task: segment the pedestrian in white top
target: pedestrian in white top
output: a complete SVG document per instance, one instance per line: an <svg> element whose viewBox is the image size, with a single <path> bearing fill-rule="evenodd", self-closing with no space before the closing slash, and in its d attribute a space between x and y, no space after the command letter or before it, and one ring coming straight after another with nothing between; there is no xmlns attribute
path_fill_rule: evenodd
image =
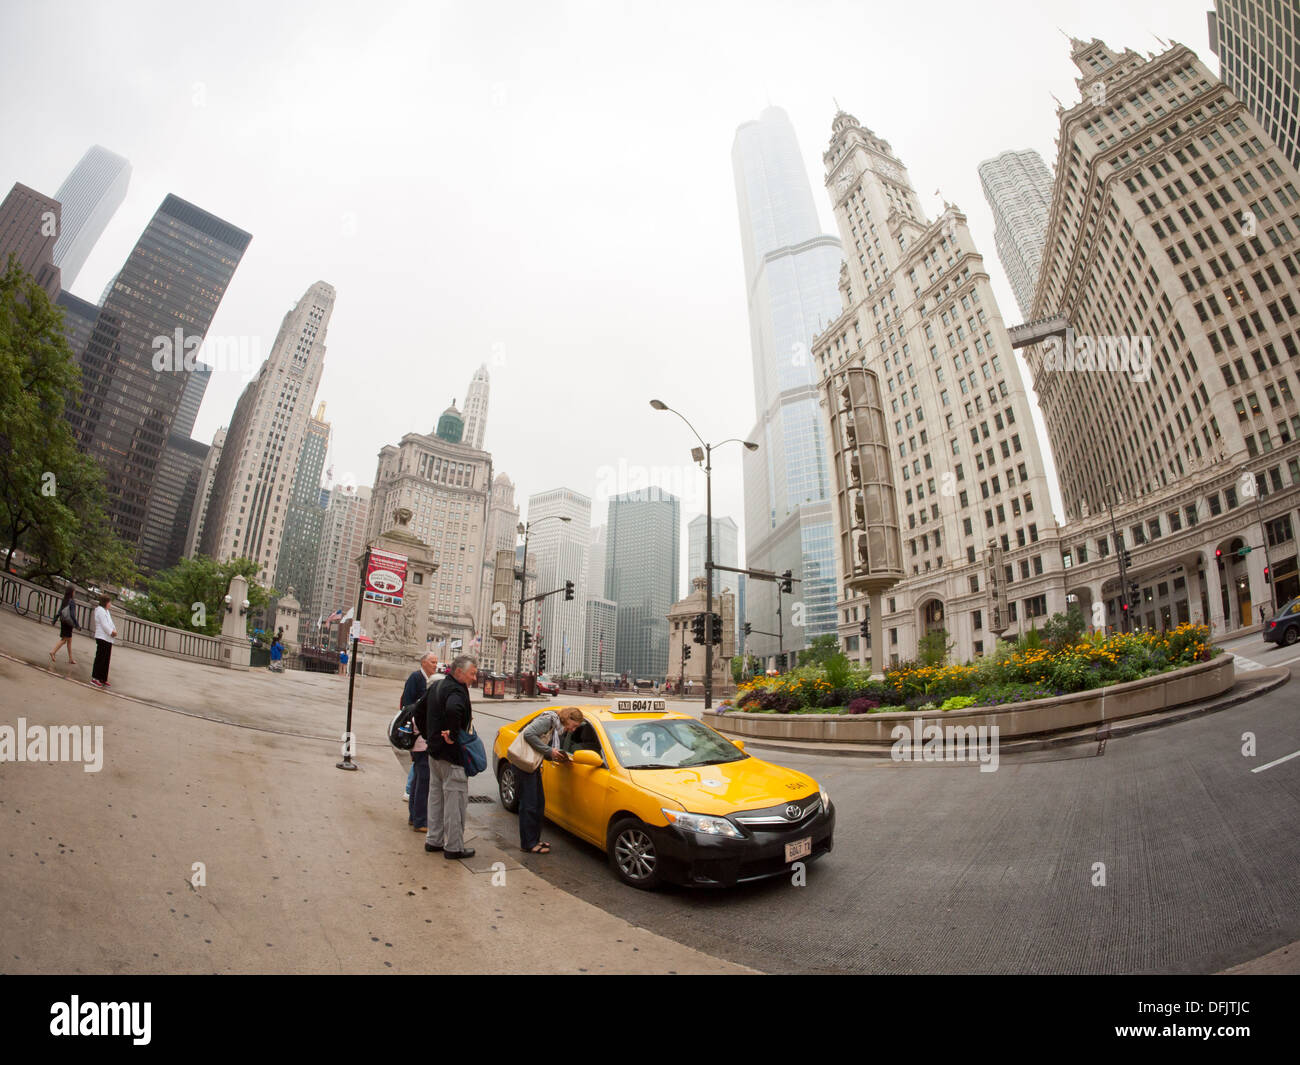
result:
<svg viewBox="0 0 1300 1065"><path fill-rule="evenodd" d="M99 597L99 604L93 614L96 645L96 653L93 666L91 683L99 687L106 688L111 687L108 681L109 664L114 640L118 634L108 609L110 597L104 594Z"/></svg>

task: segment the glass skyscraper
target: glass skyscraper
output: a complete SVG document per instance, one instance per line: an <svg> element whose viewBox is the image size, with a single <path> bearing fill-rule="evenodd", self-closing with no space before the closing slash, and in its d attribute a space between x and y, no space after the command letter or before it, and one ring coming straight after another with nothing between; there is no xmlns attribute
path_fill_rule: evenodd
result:
<svg viewBox="0 0 1300 1065"><path fill-rule="evenodd" d="M732 149L748 299L757 421L749 437L760 444L758 452L744 452L746 565L780 573L789 568L800 582L783 602L784 650L802 649L815 636L835 631L836 578L829 473L811 351L813 336L840 314L839 278L842 254L840 240L822 232L806 170L793 128L784 110L770 106L758 119L739 126ZM758 580L747 588L745 618L757 629L776 632L777 584ZM749 653L771 655L778 651L778 640L756 634L749 639Z"/></svg>
<svg viewBox="0 0 1300 1065"><path fill-rule="evenodd" d="M91 251L125 197L131 174L131 165L126 159L96 144L88 150L60 187L55 197L63 207L58 239L54 248L54 263L61 268L63 287L70 289Z"/></svg>
<svg viewBox="0 0 1300 1065"><path fill-rule="evenodd" d="M168 195L149 223L106 296L81 356L82 388L80 403L67 412L78 445L104 468L110 518L118 535L128 543L140 546L151 494L166 441L181 415L190 378L183 361L203 340L234 272L251 239L251 235L173 195Z"/></svg>
<svg viewBox="0 0 1300 1065"><path fill-rule="evenodd" d="M679 575L680 523L680 500L656 486L609 498L605 561L605 598L617 604L616 643L613 671L628 674L630 679L665 680L668 671L670 634L667 613L677 598Z"/></svg>

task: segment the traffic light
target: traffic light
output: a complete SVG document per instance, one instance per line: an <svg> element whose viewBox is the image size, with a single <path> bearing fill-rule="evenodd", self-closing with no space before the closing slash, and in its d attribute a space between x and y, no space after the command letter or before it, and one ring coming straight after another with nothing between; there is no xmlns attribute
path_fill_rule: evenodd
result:
<svg viewBox="0 0 1300 1065"><path fill-rule="evenodd" d="M1222 572L1224 568L1223 558L1222 557L1223 553L1221 548L1215 548L1215 559L1219 569Z"/></svg>
<svg viewBox="0 0 1300 1065"><path fill-rule="evenodd" d="M574 582L571 580L566 580L565 584L564 599L566 601L572 601L574 598Z"/></svg>
<svg viewBox="0 0 1300 1065"><path fill-rule="evenodd" d="M1129 584L1129 597L1130 601L1135 608L1141 605L1141 598L1140 587L1135 581Z"/></svg>
<svg viewBox="0 0 1300 1065"><path fill-rule="evenodd" d="M1264 579L1267 584L1271 584L1271 580L1270 567L1265 566L1263 573Z"/></svg>
<svg viewBox="0 0 1300 1065"><path fill-rule="evenodd" d="M538 651L538 672L544 672L546 667L546 650L543 648Z"/></svg>
<svg viewBox="0 0 1300 1065"><path fill-rule="evenodd" d="M869 636L869 621L864 617L860 626L860 632L861 636L865 641Z"/></svg>
<svg viewBox="0 0 1300 1065"><path fill-rule="evenodd" d="M690 645L683 645L683 660L689 660L691 656L692 650Z"/></svg>
<svg viewBox="0 0 1300 1065"><path fill-rule="evenodd" d="M792 571L788 569L781 574L783 579L780 588L781 593L792 593Z"/></svg>
<svg viewBox="0 0 1300 1065"><path fill-rule="evenodd" d="M752 632L752 623L745 622L743 630L746 637L750 636Z"/></svg>
<svg viewBox="0 0 1300 1065"><path fill-rule="evenodd" d="M1132 564L1131 559L1131 555L1128 549L1124 549L1122 553L1123 559L1123 565L1126 569L1130 568Z"/></svg>
<svg viewBox="0 0 1300 1065"><path fill-rule="evenodd" d="M523 649L528 650L532 648L533 642L532 632L525 630L524 635Z"/></svg>
<svg viewBox="0 0 1300 1065"><path fill-rule="evenodd" d="M722 622L720 614L712 613L712 626L711 630L712 640L713 644L720 644L722 640Z"/></svg>
<svg viewBox="0 0 1300 1065"><path fill-rule="evenodd" d="M698 614L693 617L692 622L693 642L700 644L705 643L705 620L703 614Z"/></svg>

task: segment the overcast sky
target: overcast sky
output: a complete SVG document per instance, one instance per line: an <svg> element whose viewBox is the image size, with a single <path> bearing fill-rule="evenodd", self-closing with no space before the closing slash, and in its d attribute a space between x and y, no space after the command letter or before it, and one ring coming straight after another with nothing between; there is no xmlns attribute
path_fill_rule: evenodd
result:
<svg viewBox="0 0 1300 1065"><path fill-rule="evenodd" d="M428 432L453 397L461 405L474 367L486 361L493 377L486 445L523 497L562 485L593 496L593 524L605 521L605 494L652 480L683 496L683 567L686 521L704 509L703 478L688 457L694 439L681 421L648 407L655 396L684 413L708 441L749 435L755 420L747 312L730 150L736 127L773 103L786 109L796 127L826 231L837 235L820 163L836 102L893 145L931 218L940 212L935 188L968 214L1008 325L1020 319L997 254L976 165L1006 149L1034 148L1055 167L1056 96L1069 107L1079 98L1063 32L1146 53L1162 49L1155 36L1189 45L1217 72L1207 44L1206 1L1127 0L891 3L627 3L582 0L481 3L349 3L228 0L220 4L3 1L0 20L0 183L22 182L51 195L92 142L128 157L134 169L128 195L72 289L96 303L165 195L172 192L254 234L210 332L255 340L267 355L285 310L318 278L338 288L320 393L333 426L331 460L338 478L371 484L379 448L409 431ZM205 442L228 421L245 380L234 372L213 375L194 433ZM744 525L739 450L731 444L715 460L714 511Z"/></svg>

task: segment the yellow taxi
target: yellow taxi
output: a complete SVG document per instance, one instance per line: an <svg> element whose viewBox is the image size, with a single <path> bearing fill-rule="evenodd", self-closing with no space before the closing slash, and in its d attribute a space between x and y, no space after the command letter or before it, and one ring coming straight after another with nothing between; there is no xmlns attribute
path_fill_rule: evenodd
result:
<svg viewBox="0 0 1300 1065"><path fill-rule="evenodd" d="M560 733L557 745L572 756L572 762L542 762L546 819L604 850L616 876L630 886L649 890L666 881L697 886L727 886L789 872L792 863L818 858L832 850L835 812L826 793L812 777L747 755L740 740L729 740L690 716L667 710L664 699L630 698L605 706L581 705L586 723L571 733ZM492 751L502 804L508 812L518 812L518 769L508 760L506 751L524 727L548 707L539 709L499 729Z"/></svg>

